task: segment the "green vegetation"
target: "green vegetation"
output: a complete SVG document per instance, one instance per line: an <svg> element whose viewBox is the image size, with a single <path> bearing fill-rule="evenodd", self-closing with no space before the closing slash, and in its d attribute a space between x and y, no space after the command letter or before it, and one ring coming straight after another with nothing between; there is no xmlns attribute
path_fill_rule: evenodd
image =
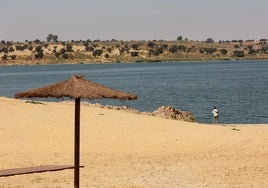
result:
<svg viewBox="0 0 268 188"><path fill-rule="evenodd" d="M82 62L87 63L105 63L109 62L113 63L124 62L148 62L171 61L196 61L217 60L240 59L268 59L268 48L267 39L260 39L259 41L249 40L243 40L221 41L215 42L212 38L208 38L204 41L192 41L179 35L176 40L172 41L157 40L149 41L120 41L114 39L110 41L91 40L67 41L59 41L57 35L49 34L46 39L46 41L41 41L37 39L33 41L17 42L1 40L0 45L0 65L25 64L68 63L78 63Z"/></svg>

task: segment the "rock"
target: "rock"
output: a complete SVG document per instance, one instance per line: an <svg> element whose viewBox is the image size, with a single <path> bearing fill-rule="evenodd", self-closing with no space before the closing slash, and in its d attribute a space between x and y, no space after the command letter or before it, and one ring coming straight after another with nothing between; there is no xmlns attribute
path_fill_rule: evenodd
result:
<svg viewBox="0 0 268 188"><path fill-rule="evenodd" d="M163 106L159 108L156 111L152 112L152 115L163 118L170 119L182 120L192 122L196 121L195 120L195 119L191 113L189 112L182 111L171 106Z"/></svg>
<svg viewBox="0 0 268 188"><path fill-rule="evenodd" d="M106 105L102 105L99 103L92 104L90 103L86 103L86 105L102 108L107 109L120 110L128 112L146 115L150 115L168 119L184 120L185 121L191 122L195 122L195 118L194 117L191 113L186 111L182 111L171 106L163 106L159 108L155 111L151 113L152 112L140 112L139 110L127 107L128 106L116 106Z"/></svg>

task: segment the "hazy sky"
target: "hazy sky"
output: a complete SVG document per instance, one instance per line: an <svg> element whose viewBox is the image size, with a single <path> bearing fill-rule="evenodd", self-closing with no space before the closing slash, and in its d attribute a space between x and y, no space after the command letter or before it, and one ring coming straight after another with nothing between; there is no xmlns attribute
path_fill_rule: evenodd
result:
<svg viewBox="0 0 268 188"><path fill-rule="evenodd" d="M268 0L0 0L0 40L8 40L19 41L40 39L41 40L46 40L47 35L51 33L58 36L60 40L81 40L92 39L109 40L113 39L124 40L154 40L152 39L176 40L177 36L182 36L191 40L205 40L209 37L215 40L252 39L268 38L268 26L267 22L268 16Z"/></svg>

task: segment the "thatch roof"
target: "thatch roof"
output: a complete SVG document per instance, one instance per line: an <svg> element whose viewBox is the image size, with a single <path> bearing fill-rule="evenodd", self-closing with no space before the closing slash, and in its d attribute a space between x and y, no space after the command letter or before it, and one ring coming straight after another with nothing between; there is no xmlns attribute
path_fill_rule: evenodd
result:
<svg viewBox="0 0 268 188"><path fill-rule="evenodd" d="M128 93L110 88L87 80L83 78L84 77L79 75L75 75L70 78L70 79L50 85L39 88L29 90L24 92L20 92L15 94L15 98L32 98L36 97L41 98L49 98L47 97L59 98L68 97L73 98L96 99L110 98L115 99L127 99L125 100L137 99L137 95Z"/></svg>

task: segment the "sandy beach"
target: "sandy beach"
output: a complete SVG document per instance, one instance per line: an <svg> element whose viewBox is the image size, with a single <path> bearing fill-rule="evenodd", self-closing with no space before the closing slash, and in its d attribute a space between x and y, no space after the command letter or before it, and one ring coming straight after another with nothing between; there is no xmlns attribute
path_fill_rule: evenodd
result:
<svg viewBox="0 0 268 188"><path fill-rule="evenodd" d="M81 165L86 166L80 170L80 187L147 188L158 188L163 187L174 188L178 187L189 188L209 187L213 188L246 187L254 187L263 188L268 187L268 124L255 125L214 125L194 123L167 119L117 110L105 109L82 104L81 109L81 147L80 151ZM74 102L70 101L55 103L45 102L41 104L26 103L26 100L19 100L0 97L0 144L0 170L45 165L72 165L74 160L73 148L74 140ZM73 170L64 170L64 171L40 173L5 177L0 177L0 188L12 188L16 187L23 188L66 188L73 187Z"/></svg>

